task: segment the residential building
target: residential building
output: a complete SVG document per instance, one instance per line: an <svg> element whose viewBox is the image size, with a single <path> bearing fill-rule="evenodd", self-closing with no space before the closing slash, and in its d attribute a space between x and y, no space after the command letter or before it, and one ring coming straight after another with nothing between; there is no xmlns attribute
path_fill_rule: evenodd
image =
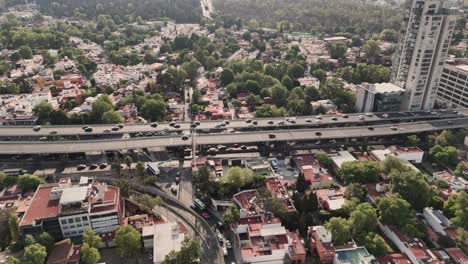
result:
<svg viewBox="0 0 468 264"><path fill-rule="evenodd" d="M334 211L342 208L346 201L344 194L346 188L344 187L339 187L335 188L325 189L316 190L315 193L317 197L318 206L323 209L326 210Z"/></svg>
<svg viewBox="0 0 468 264"><path fill-rule="evenodd" d="M443 262L439 260L429 248L425 245L423 241L417 238L411 238L396 227L384 225L379 222L378 225L382 232L396 245L400 252L404 253L413 264L424 264L428 263L435 264L443 264Z"/></svg>
<svg viewBox="0 0 468 264"><path fill-rule="evenodd" d="M106 239L113 239L113 235L115 230L121 221L121 216L120 195L119 188L102 183L95 182L91 179L87 179L85 183L73 186L68 178L62 178L59 183L43 184L38 187L31 201L30 207L28 208L20 222L19 227L25 233L39 233L44 231L49 233L57 239L80 236L84 231L88 227Z"/></svg>
<svg viewBox="0 0 468 264"><path fill-rule="evenodd" d="M256 190L246 190L233 195L233 200L240 208L240 218L239 222L233 225L234 237L234 243L238 248L243 263L261 263L282 264L286 256L294 264L300 264L305 263L305 258L306 252L304 243L296 231L288 231L282 226L281 221L273 216L271 212L266 212Z"/></svg>
<svg viewBox="0 0 468 264"><path fill-rule="evenodd" d="M397 48L396 56L393 65L391 82L405 89L405 95L403 96L401 110L416 110L429 109L433 108L436 97L437 90L441 77L459 10L456 8L457 3L453 0L413 0L407 2L405 16L401 30L401 36Z"/></svg>
<svg viewBox="0 0 468 264"><path fill-rule="evenodd" d="M272 196L278 199L284 203L285 210L289 211L290 212L296 211L296 209L294 206L293 200L291 199L285 186L278 177L274 176L275 177L271 177L267 178L267 179L266 185Z"/></svg>
<svg viewBox="0 0 468 264"><path fill-rule="evenodd" d="M81 245L74 245L71 239L66 239L55 243L48 256L46 264L78 264L79 262L81 249Z"/></svg>
<svg viewBox="0 0 468 264"><path fill-rule="evenodd" d="M391 149L394 155L405 161L417 164L421 163L423 159L424 155L424 151L420 149L417 147L408 147L392 146Z"/></svg>
<svg viewBox="0 0 468 264"><path fill-rule="evenodd" d="M180 251L183 242L185 238L185 233L181 232L179 228L179 223L170 222L168 223L160 224L149 226L144 226L142 230L142 236L144 248L147 250L152 250L153 254L153 263L156 264L162 263L167 255L172 251Z"/></svg>
<svg viewBox="0 0 468 264"><path fill-rule="evenodd" d="M334 260L335 254L335 249L332 243L332 234L322 226L314 226L308 228L309 244L309 249L312 256L317 256L319 259L321 264L332 264Z"/></svg>
<svg viewBox="0 0 468 264"><path fill-rule="evenodd" d="M449 108L468 108L468 64L464 63L459 64L451 65L450 64L446 64L443 70L442 76L439 83L437 91L437 96L436 101L442 106Z"/></svg>
<svg viewBox="0 0 468 264"><path fill-rule="evenodd" d="M433 173L433 177L432 179L433 181L437 180L441 180L447 182L452 190L456 192L458 192L464 190L468 190L468 181L466 180L461 177L457 177L446 171L439 171L441 172L437 172Z"/></svg>
<svg viewBox="0 0 468 264"><path fill-rule="evenodd" d="M352 161L356 161L356 159L350 152L346 151L339 151L338 153L334 155L330 155L330 157L332 160L335 168L337 169L341 169L342 164L345 162Z"/></svg>
<svg viewBox="0 0 468 264"><path fill-rule="evenodd" d="M466 256L464 252L459 248L444 248L445 251L450 257L455 264L467 264L468 262L468 256Z"/></svg>
<svg viewBox="0 0 468 264"><path fill-rule="evenodd" d="M293 155L292 160L291 158L291 163L295 165L304 176L306 180L310 182L313 189L319 189L323 186L334 182L334 178L329 172L329 171L316 161L314 154L301 154L297 155Z"/></svg>
<svg viewBox="0 0 468 264"><path fill-rule="evenodd" d="M356 112L399 112L401 100L404 89L394 84L390 83L377 83L375 84L363 83L357 86L356 107Z"/></svg>
<svg viewBox="0 0 468 264"><path fill-rule="evenodd" d="M433 208L427 207L423 209L423 214L424 218L430 227L437 233L444 236L448 234L445 231L446 228L450 227L451 224L449 220L443 215L442 211L438 210L434 210Z"/></svg>

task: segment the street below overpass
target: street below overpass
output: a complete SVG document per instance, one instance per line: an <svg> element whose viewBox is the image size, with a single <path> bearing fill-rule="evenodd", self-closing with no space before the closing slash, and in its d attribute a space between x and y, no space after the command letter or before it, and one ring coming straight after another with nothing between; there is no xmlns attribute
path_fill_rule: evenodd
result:
<svg viewBox="0 0 468 264"><path fill-rule="evenodd" d="M191 133L185 140L179 135L142 138L97 140L57 141L31 142L32 141L4 141L0 142L0 154L42 154L65 153L80 153L100 151L111 151L127 149L141 149L161 147L190 147L194 143L198 146L208 146L242 144L253 144L264 143L314 141L326 139L364 138L390 136L395 136L428 132L434 132L446 129L468 128L468 117L443 120L436 120L383 125L326 128L308 129L292 129L272 131L255 131L231 134L227 133L220 133L200 134L195 136Z"/></svg>

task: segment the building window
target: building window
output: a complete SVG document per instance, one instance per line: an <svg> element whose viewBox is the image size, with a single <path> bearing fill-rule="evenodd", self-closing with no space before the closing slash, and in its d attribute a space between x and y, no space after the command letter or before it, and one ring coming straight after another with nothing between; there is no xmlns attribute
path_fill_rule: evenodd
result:
<svg viewBox="0 0 468 264"><path fill-rule="evenodd" d="M68 223L71 223L69 224L74 223L74 221L71 217L69 220L68 218Z"/></svg>
<svg viewBox="0 0 468 264"><path fill-rule="evenodd" d="M66 225L67 223L68 222L64 219L62 219L61 222L62 225Z"/></svg>

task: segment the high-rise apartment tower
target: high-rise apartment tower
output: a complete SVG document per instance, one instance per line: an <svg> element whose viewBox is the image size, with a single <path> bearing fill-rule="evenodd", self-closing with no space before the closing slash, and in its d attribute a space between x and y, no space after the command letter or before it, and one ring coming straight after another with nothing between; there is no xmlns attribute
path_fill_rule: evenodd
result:
<svg viewBox="0 0 468 264"><path fill-rule="evenodd" d="M401 110L425 110L433 108L436 97L437 87L441 77L455 25L457 17L460 12L458 8L458 4L453 0L408 0L405 9L405 15L400 34L400 39L397 47L397 51L393 66L391 80L393 83L405 89L401 104Z"/></svg>

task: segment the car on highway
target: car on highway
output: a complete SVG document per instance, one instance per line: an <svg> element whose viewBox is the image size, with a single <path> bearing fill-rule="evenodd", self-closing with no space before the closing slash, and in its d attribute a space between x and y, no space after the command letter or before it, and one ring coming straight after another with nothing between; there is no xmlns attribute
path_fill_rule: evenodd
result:
<svg viewBox="0 0 468 264"><path fill-rule="evenodd" d="M453 121L450 120L446 122L449 124L453 124Z"/></svg>
<svg viewBox="0 0 468 264"><path fill-rule="evenodd" d="M365 113L365 116L370 117L374 116L373 115L372 113Z"/></svg>
<svg viewBox="0 0 468 264"><path fill-rule="evenodd" d="M91 127L86 128L84 131L87 132L92 132L93 130L93 128Z"/></svg>
<svg viewBox="0 0 468 264"><path fill-rule="evenodd" d="M316 118L317 119L321 120L323 117L321 115L317 115Z"/></svg>
<svg viewBox="0 0 468 264"><path fill-rule="evenodd" d="M158 125L158 123L156 122L152 122L150 126L154 128L156 128Z"/></svg>
<svg viewBox="0 0 468 264"><path fill-rule="evenodd" d="M273 120L269 120L267 123L271 125L275 123L274 122Z"/></svg>
<svg viewBox="0 0 468 264"><path fill-rule="evenodd" d="M197 126L200 126L201 124L201 122L200 121L196 121L193 123Z"/></svg>
<svg viewBox="0 0 468 264"><path fill-rule="evenodd" d="M99 166L100 169L103 169L107 167L108 166L107 163L101 163Z"/></svg>
<svg viewBox="0 0 468 264"><path fill-rule="evenodd" d="M85 126L82 126L83 131L84 130L89 127L88 125L83 125Z"/></svg>
<svg viewBox="0 0 468 264"><path fill-rule="evenodd" d="M171 122L170 121L169 126L174 127L172 126L176 125L176 122Z"/></svg>
<svg viewBox="0 0 468 264"><path fill-rule="evenodd" d="M280 121L279 120L278 125L284 125L285 123L285 121Z"/></svg>
<svg viewBox="0 0 468 264"><path fill-rule="evenodd" d="M191 123L190 127L192 128L196 128L198 126L194 123Z"/></svg>
<svg viewBox="0 0 468 264"><path fill-rule="evenodd" d="M392 130L395 131L399 130L398 129L398 127L394 126L393 126L389 128Z"/></svg>
<svg viewBox="0 0 468 264"><path fill-rule="evenodd" d="M339 119L336 117L332 117L331 120L336 121Z"/></svg>
<svg viewBox="0 0 468 264"><path fill-rule="evenodd" d="M342 114L341 117L343 118L347 118L350 117L346 114Z"/></svg>
<svg viewBox="0 0 468 264"><path fill-rule="evenodd" d="M230 121L229 120L225 120L224 123L225 125L229 125L230 123Z"/></svg>
<svg viewBox="0 0 468 264"><path fill-rule="evenodd" d="M322 132L318 131L316 131L315 134L317 136L321 136L322 134Z"/></svg>
<svg viewBox="0 0 468 264"><path fill-rule="evenodd" d="M121 129L124 127L124 124L117 124L117 126L120 130Z"/></svg>
<svg viewBox="0 0 468 264"><path fill-rule="evenodd" d="M365 118L365 116L363 115L359 115L358 118L360 120L364 120Z"/></svg>
<svg viewBox="0 0 468 264"><path fill-rule="evenodd" d="M77 165L76 169L77 167L77 170L84 170L86 167L86 165L82 164L78 164L80 165Z"/></svg>
<svg viewBox="0 0 468 264"><path fill-rule="evenodd" d="M276 138L276 134L272 133L269 133L269 138L272 139Z"/></svg>
<svg viewBox="0 0 468 264"><path fill-rule="evenodd" d="M115 126L110 129L113 131L118 131L120 128L116 126Z"/></svg>
<svg viewBox="0 0 468 264"><path fill-rule="evenodd" d="M109 129L107 129L102 132L106 133L110 133L112 131Z"/></svg>
<svg viewBox="0 0 468 264"><path fill-rule="evenodd" d="M253 125L258 125L258 121L254 120L252 122Z"/></svg>
<svg viewBox="0 0 468 264"><path fill-rule="evenodd" d="M41 126L37 125L39 126L34 126L33 129L33 131L37 132L38 131L41 129Z"/></svg>
<svg viewBox="0 0 468 264"><path fill-rule="evenodd" d="M305 120L307 123L311 123L313 121L311 119L307 119Z"/></svg>
<svg viewBox="0 0 468 264"><path fill-rule="evenodd" d="M178 129L179 128L182 126L179 124L175 124L173 127Z"/></svg>
<svg viewBox="0 0 468 264"><path fill-rule="evenodd" d="M250 119L246 119L245 122L247 123L251 123L253 121Z"/></svg>
<svg viewBox="0 0 468 264"><path fill-rule="evenodd" d="M186 135L184 135L180 138L185 141L189 139L190 138Z"/></svg>
<svg viewBox="0 0 468 264"><path fill-rule="evenodd" d="M89 164L89 169L92 170L96 169L97 167L98 169L98 165L96 164L91 164L90 166Z"/></svg>
<svg viewBox="0 0 468 264"><path fill-rule="evenodd" d="M368 130L373 131L374 129L374 127L370 126L369 125Z"/></svg>
<svg viewBox="0 0 468 264"><path fill-rule="evenodd" d="M52 131L50 131L49 134L52 135L57 135L58 133L58 131L54 130Z"/></svg>
<svg viewBox="0 0 468 264"><path fill-rule="evenodd" d="M46 141L47 139L47 137L41 137L40 136L39 141Z"/></svg>
<svg viewBox="0 0 468 264"><path fill-rule="evenodd" d="M385 113L385 114L382 115L382 117L387 118L389 117L389 115Z"/></svg>

